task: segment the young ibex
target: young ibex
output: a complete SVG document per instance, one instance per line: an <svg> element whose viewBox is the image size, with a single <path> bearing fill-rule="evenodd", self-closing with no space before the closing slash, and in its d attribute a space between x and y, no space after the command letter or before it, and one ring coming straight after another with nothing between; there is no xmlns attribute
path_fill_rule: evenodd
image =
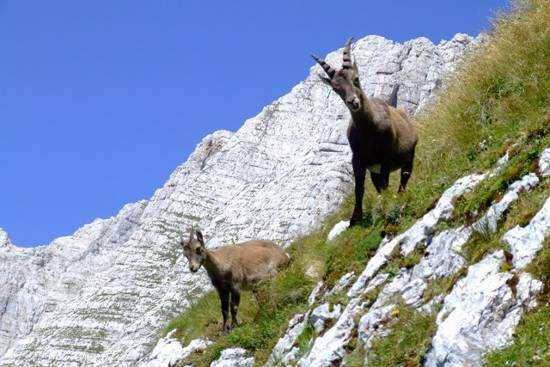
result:
<svg viewBox="0 0 550 367"><path fill-rule="evenodd" d="M337 70L316 56L312 55L315 61L319 63L329 78L321 77L342 99L350 111L351 119L347 133L352 153L352 164L355 180L355 206L350 222L350 226L359 223L363 218L362 205L365 175L368 168L373 183L378 193L388 187L390 172L399 169L401 174L399 192L404 191L412 171L416 144L418 139L415 127L409 120L405 111L396 107L398 87L394 88L390 99L392 106L379 98L368 98L361 88L357 64L351 61L350 51L352 40L351 38L346 42L343 52L343 62L341 70Z"/></svg>
<svg viewBox="0 0 550 367"><path fill-rule="evenodd" d="M200 269L201 265L205 267L208 275L219 295L223 320L222 330L227 331L239 324L237 316L241 290L251 289L260 282L274 276L280 267L288 263L290 259L289 255L273 242L257 240L245 242L240 244L224 246L211 251L206 249L202 233L196 230L196 240L193 231L191 231L190 239L186 242L182 239L184 254L188 261L190 271L194 273ZM231 327L227 326L228 312L230 302L232 320Z"/></svg>

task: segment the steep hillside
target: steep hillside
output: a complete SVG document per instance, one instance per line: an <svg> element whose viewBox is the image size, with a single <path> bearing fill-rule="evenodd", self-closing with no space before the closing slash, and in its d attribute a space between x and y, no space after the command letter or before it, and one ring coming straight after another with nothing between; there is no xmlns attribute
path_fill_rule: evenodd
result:
<svg viewBox="0 0 550 367"><path fill-rule="evenodd" d="M348 113L338 98L318 81L319 67L314 66L308 77L287 94L262 110L259 115L249 120L235 133L220 131L207 136L185 163L176 169L166 183L150 200L127 205L114 218L94 221L72 235L55 240L50 245L32 249L19 248L11 244L3 232L0 236L0 366L67 366L82 365L115 366L134 365L148 358L166 323L200 298L210 286L204 275L189 275L178 246L178 238L190 225L198 225L204 230L209 246L258 237L269 238L285 244L318 228L324 218L342 204L351 186L350 154L345 135ZM474 41L470 36L460 35L436 45L422 37L401 45L373 35L356 42L354 53L361 70L361 78L368 94L386 96L399 83L398 104L413 112L430 101L441 84L443 76ZM335 62L342 55L337 51L327 57Z"/></svg>
<svg viewBox="0 0 550 367"><path fill-rule="evenodd" d="M242 306L243 324L229 333L219 332L219 308L215 294L209 293L166 327L167 336L160 340L148 361L149 366L165 365L169 362L195 366L395 366L546 366L550 360L548 303L550 239L550 115L548 100L550 93L550 2L540 0L518 2L513 12L501 16L494 29L457 70L438 99L415 118L422 130L415 170L406 194L395 196L396 182L384 195L378 196L370 188L364 203L367 208L363 226L346 229L351 207L349 199L314 232L291 243L288 248L294 260L290 267L281 272L264 290L269 296L258 305L253 299L245 299Z"/></svg>

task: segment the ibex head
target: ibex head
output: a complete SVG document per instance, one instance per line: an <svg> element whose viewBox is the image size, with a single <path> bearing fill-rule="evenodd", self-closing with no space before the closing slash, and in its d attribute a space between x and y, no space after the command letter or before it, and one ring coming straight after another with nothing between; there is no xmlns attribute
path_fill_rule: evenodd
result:
<svg viewBox="0 0 550 367"><path fill-rule="evenodd" d="M316 62L321 66L328 76L328 78L321 76L321 80L330 86L342 99L348 108L352 111L358 111L362 106L362 92L359 79L359 75L357 65L354 60L352 64L350 51L351 51L352 38L349 38L344 47L343 54L343 61L342 68L338 71L316 55L311 55Z"/></svg>
<svg viewBox="0 0 550 367"><path fill-rule="evenodd" d="M206 248L204 242L202 233L198 229L196 232L196 240L194 237L195 232L191 228L190 237L188 241L182 239L181 244L183 248L185 257L186 257L189 263L189 267L190 271L194 273L198 271L206 258Z"/></svg>

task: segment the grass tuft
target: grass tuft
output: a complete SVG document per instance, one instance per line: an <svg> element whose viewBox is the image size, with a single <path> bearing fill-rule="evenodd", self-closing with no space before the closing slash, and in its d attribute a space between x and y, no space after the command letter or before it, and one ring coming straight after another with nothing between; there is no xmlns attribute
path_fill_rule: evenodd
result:
<svg viewBox="0 0 550 367"><path fill-rule="evenodd" d="M426 315L418 312L406 306L400 306L394 314L398 317L390 326L390 331L388 335L375 339L367 355L368 366L373 367L402 366L412 367L421 366L422 359L431 343L431 339L436 330L436 326L434 316Z"/></svg>
<svg viewBox="0 0 550 367"><path fill-rule="evenodd" d="M537 367L548 366L548 362L550 358L550 306L547 305L535 311L524 316L517 328L513 344L504 349L493 352L486 356L485 367L515 366L520 367Z"/></svg>

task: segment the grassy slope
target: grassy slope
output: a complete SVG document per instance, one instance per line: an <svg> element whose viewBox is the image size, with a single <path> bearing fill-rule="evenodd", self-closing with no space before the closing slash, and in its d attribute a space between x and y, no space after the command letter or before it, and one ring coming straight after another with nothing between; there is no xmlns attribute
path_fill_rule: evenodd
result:
<svg viewBox="0 0 550 367"><path fill-rule="evenodd" d="M216 295L211 293L202 298L187 312L172 321L165 330L178 329L177 336L185 343L198 336L209 337L216 344L203 354L192 356L191 361L197 366L206 366L226 347L241 346L254 353L258 365L264 362L293 315L306 309L307 296L317 281L322 278L329 286L350 270L360 271L378 247L381 232L394 233L405 229L426 212L453 181L465 174L489 168L511 147L511 162L502 173L484 183L460 201L453 219L442 227L471 221L504 193L509 183L536 168L536 160L543 148L550 146L548 97L550 93L550 2L539 0L519 2L515 12L500 17L485 46L465 60L438 101L416 118L421 134L415 169L407 193L395 196L396 181L393 177L391 190L378 197L369 186L365 200L366 213L363 226L349 230L330 243L326 243L326 234L335 223L351 214L352 198L346 200L339 212L330 216L319 230L294 242L289 249L295 261L271 283L265 286L265 294L269 294L260 308L250 294L244 298L240 310L244 324L227 334L219 333L220 314ZM418 365L433 332L433 322L405 308L396 313L396 323L401 324L384 340L377 341L369 358L374 366L391 364L411 366ZM467 245L465 256L474 263L490 250L501 246L499 239L504 231L518 224L525 224L541 206L548 195L549 185L547 180L534 191L525 195L513 205L496 234L474 239ZM531 347L511 348L507 355L513 362L533 359L533 353L541 353L538 344L548 340L548 309L543 307L525 318L518 330L518 343L531 343ZM530 270L548 283L548 242ZM427 299L436 294L450 290L457 277L434 282L425 295ZM397 259L388 265L390 269L413 265L422 253L417 253L415 258ZM347 360L349 365L363 365L358 347ZM529 338L531 332L542 324L542 338ZM383 355L395 354L397 359L389 362ZM412 338L405 337L408 329L416 331ZM501 365L491 356L489 366ZM315 270L312 276L305 276L306 269Z"/></svg>

